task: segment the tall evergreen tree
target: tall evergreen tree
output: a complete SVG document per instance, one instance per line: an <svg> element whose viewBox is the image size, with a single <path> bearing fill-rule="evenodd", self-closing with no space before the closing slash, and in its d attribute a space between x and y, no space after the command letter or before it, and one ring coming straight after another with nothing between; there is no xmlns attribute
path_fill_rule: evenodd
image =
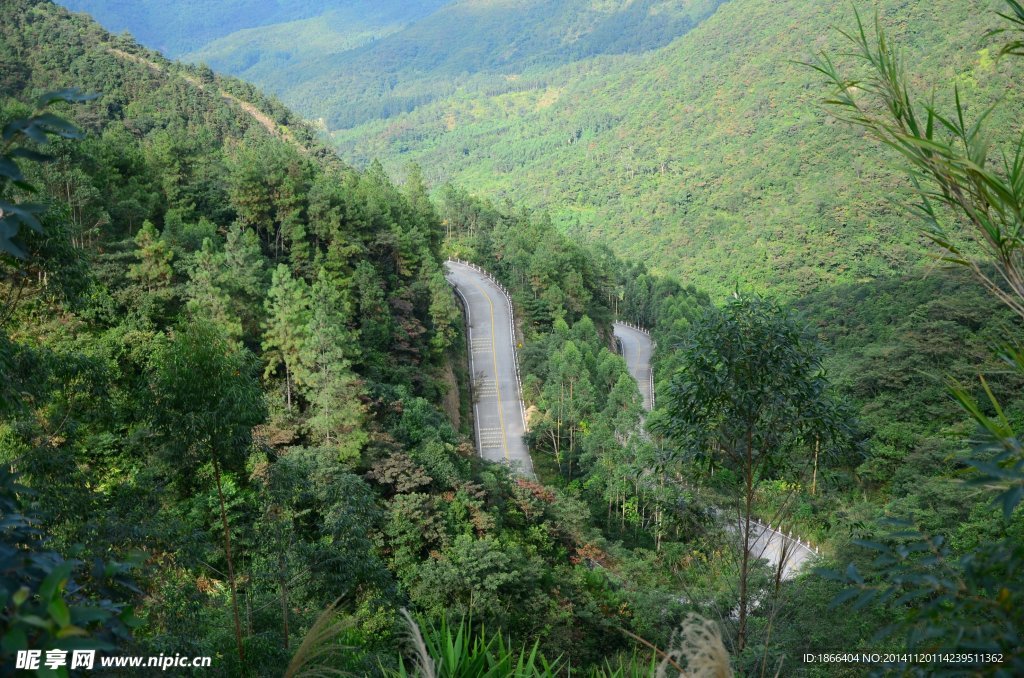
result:
<svg viewBox="0 0 1024 678"><path fill-rule="evenodd" d="M150 221L146 220L135 238L135 243L138 248L139 262L131 266L129 270L129 276L142 284L150 291L169 285L174 272L171 262L175 254L168 244L160 236L154 225Z"/></svg>
<svg viewBox="0 0 1024 678"><path fill-rule="evenodd" d="M352 310L344 300L337 284L322 267L311 290L311 311L305 341L300 357L308 378L303 390L312 407L308 425L317 443L336 450L339 459L349 462L357 458L368 437L363 425L366 411L362 401L362 384L351 368L350 354L355 355L354 348L358 345L348 327Z"/></svg>
<svg viewBox="0 0 1024 678"><path fill-rule="evenodd" d="M246 337L254 337L258 336L263 313L262 305L268 288L269 280L267 260L263 253L258 237L253 229L245 228L237 223L228 229L223 250L223 269L221 275L224 286L231 294L233 310L241 322Z"/></svg>
<svg viewBox="0 0 1024 678"><path fill-rule="evenodd" d="M265 355L266 366L264 376L270 377L283 367L286 405L290 411L293 405L293 396L296 384L302 386L308 383L308 374L301 356L307 347L310 312L310 299L308 286L302 278L294 278L286 265L280 263L274 271L266 302L266 318L262 345Z"/></svg>
<svg viewBox="0 0 1024 678"><path fill-rule="evenodd" d="M204 238L201 250L194 255L189 280L186 284L187 308L194 317L204 317L216 324L231 338L237 340L243 336L242 322L233 310L234 300L222 281L224 274L224 254L216 250L212 238Z"/></svg>

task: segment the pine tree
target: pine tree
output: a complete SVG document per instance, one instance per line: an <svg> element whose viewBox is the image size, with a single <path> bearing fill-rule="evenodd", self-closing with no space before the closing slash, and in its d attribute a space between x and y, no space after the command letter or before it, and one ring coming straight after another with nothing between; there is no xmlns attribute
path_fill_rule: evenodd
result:
<svg viewBox="0 0 1024 678"><path fill-rule="evenodd" d="M195 254L189 280L186 284L187 308L193 317L202 317L211 321L233 340L239 340L243 335L242 323L232 309L233 301L229 292L221 283L224 265L224 255L216 250L212 240L206 237L203 242L201 250Z"/></svg>
<svg viewBox="0 0 1024 678"><path fill-rule="evenodd" d="M461 313L455 303L454 297L450 286L439 269L434 269L427 273L428 279L427 284L430 294L430 302L429 313L434 332L431 338L431 346L439 355L452 345L457 335L456 328L462 319Z"/></svg>
<svg viewBox="0 0 1024 678"><path fill-rule="evenodd" d="M410 163L405 186L405 194L414 213L417 226L427 235L432 252L436 255L440 250L440 245L444 234L440 218L434 206L429 197L429 192L419 164Z"/></svg>
<svg viewBox="0 0 1024 678"><path fill-rule="evenodd" d="M280 264L275 270L265 306L267 314L262 345L266 359L265 379L273 376L279 368L284 367L284 382L287 408L292 409L294 386L307 384L308 377L301 358L308 338L308 328L310 316L310 298L308 286L302 278L294 278L286 265Z"/></svg>
<svg viewBox="0 0 1024 678"><path fill-rule="evenodd" d="M351 309L336 284L322 267L311 290L311 303L310 318L300 359L309 376L303 390L312 407L308 425L317 442L336 449L340 460L355 460L368 437L363 427L366 409L362 402L362 383L352 371L348 353L356 354L352 347L358 346L348 328Z"/></svg>
<svg viewBox="0 0 1024 678"><path fill-rule="evenodd" d="M174 272L170 262L173 258L174 253L165 241L161 239L159 233L150 221L146 220L134 240L138 248L139 263L132 265L129 270L129 277L143 284L148 291L167 286L170 282Z"/></svg>
<svg viewBox="0 0 1024 678"><path fill-rule="evenodd" d="M393 335L393 323L381 280L373 266L365 261L360 261L354 272L354 282L358 298L359 316L362 320L360 335L363 341L363 345L375 352L386 352Z"/></svg>
<svg viewBox="0 0 1024 678"><path fill-rule="evenodd" d="M239 319L247 337L257 337L263 314L262 302L266 296L269 276L267 262L255 231L237 223L228 230L223 253L223 267L220 274L223 287L230 292L232 309Z"/></svg>

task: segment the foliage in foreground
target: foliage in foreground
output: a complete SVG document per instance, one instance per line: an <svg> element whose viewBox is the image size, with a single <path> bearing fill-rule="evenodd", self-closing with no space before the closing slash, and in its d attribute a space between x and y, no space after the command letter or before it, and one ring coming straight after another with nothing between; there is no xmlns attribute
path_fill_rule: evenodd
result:
<svg viewBox="0 0 1024 678"><path fill-rule="evenodd" d="M1024 317L1024 239L1024 137L1003 152L999 161L991 161L994 137L985 124L990 108L970 120L957 88L953 115L945 115L933 101L914 98L903 61L877 19L871 37L858 14L856 32L842 33L853 46L852 57L868 70L865 78L851 79L841 72L827 53L810 65L836 88L828 102L839 119L860 128L904 158L920 200L913 210L924 219L926 235L940 248L940 260L968 269L990 294L1020 317ZM967 482L993 493L1006 521L999 537L962 554L953 553L944 537L923 532L911 524L898 525L883 542L861 541L859 545L880 553L873 563L879 578L865 578L852 563L843 574L832 572L826 574L852 586L836 599L836 604L855 599L854 609L881 602L899 611L893 624L879 633L904 632L908 648L914 651L986 652L999 657L998 662L980 662L972 668L1003 675L1024 671L1020 632L1024 625L1024 543L1010 522L1024 497L1024 455L1014 426L983 377L979 378L987 399L980 402L965 386L952 381L949 391L978 425ZM1024 376L1024 364L1015 331L1009 330L996 346L1015 375ZM989 36L1019 32L1024 23L1024 12L1017 0L1007 0L1009 28L989 32ZM1018 54L1020 41L1012 40L999 51L1001 55Z"/></svg>
<svg viewBox="0 0 1024 678"><path fill-rule="evenodd" d="M539 654L537 641L532 647L514 648L498 633L491 634L463 620L457 625L451 624L443 616L439 624L429 623L403 612L409 629L408 638L411 668L406 668L406 657L401 658L398 670L388 671L386 675L402 678L413 675L422 678L463 678L492 677L538 678L561 675L566 668L559 660L550 661ZM649 660L637 653L607 659L603 666L594 668L585 674L597 678L685 677L696 678L727 678L734 674L717 624L691 614L671 637L670 643L663 651L641 639L635 638L652 650L654 654Z"/></svg>

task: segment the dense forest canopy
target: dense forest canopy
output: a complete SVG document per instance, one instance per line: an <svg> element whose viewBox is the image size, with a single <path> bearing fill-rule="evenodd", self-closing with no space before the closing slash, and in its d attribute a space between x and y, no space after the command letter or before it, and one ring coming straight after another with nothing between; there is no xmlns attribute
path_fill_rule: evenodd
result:
<svg viewBox="0 0 1024 678"><path fill-rule="evenodd" d="M421 181L395 186L378 165L357 172L337 160L296 116L244 83L173 62L48 3L26 0L3 19L4 120L27 119L39 94L68 85L96 94L83 102L50 107L81 129L81 139L53 139L45 156L23 155L24 181L4 187L4 199L19 201L33 188L46 207L39 233L22 228L3 258L4 325L0 350L4 379L0 451L15 476L4 476L4 510L43 530L8 532L18 548L5 556L3 584L12 601L3 616L4 653L31 647L55 648L72 625L102 648L215 656L221 673L282 672L325 608L348 619L341 643L360 647L336 661L355 674L390 669L399 660L404 624L398 608L410 607L429 625L448 615L502 631L514 646L540 636L543 655L582 667L635 659L623 624L664 645L682 614L666 568L642 586L590 569L593 557L637 564L656 558L647 524L620 530L628 541L609 541L590 516L589 500L482 466L473 453L460 315L442 273L442 241L450 234ZM564 240L540 214L496 215L510 237L527 224L566 257L545 262L532 321L541 332L573 321L587 354L602 358L596 374L619 383L617 406L601 401L609 419L638 396L606 338L586 316L609 322L608 291L623 285L629 269L606 253L599 258ZM704 551L711 543L673 529L676 551ZM38 595L64 601L36 612ZM88 612L101 599L109 602L104 614ZM519 256L528 256L528 241L518 239ZM492 212L470 200L464 209Z"/></svg>
<svg viewBox="0 0 1024 678"><path fill-rule="evenodd" d="M794 297L835 284L850 284L897 275L921 261L925 243L889 201L892 186L909 196L910 184L855 143L834 143L853 135L822 112L817 91L797 62L842 38L823 29L850 22L849 6L800 0L724 2L560 2L518 4L453 2L398 29L396 22L363 24L325 20L300 21L283 29L228 37L189 57L261 84L302 114L324 124L345 160L362 167L377 159L397 178L413 160L435 188L451 181L481 196L546 210L561 229L576 229L611 245L618 255L647 256L659 272L670 272L720 297L739 284ZM881 22L910 54L918 82L932 74L957 85L976 107L1005 98L994 123L1021 117L1021 99L1012 85L1022 66L1012 61L994 62L996 43L983 35L997 24L1001 0L944 0L938 3L884 1L877 5Z"/></svg>
<svg viewBox="0 0 1024 678"><path fill-rule="evenodd" d="M341 155L360 165L375 157L396 173L409 159L418 162L433 183L455 182L477 193L548 210L557 224L610 244L618 254L647 259L658 271L669 272L722 298L737 285L796 297L830 285L859 283L899 274L923 260L924 240L890 201L895 190L909 196L912 188L893 167L880 166L849 130L834 124L821 109L819 92L797 62L842 39L826 26L846 26L852 19L848 3L746 0L726 3L691 32L649 55L617 61L599 59L541 71L528 70L507 87L468 86L407 114L334 133ZM1021 118L1020 64L1006 59L995 65L996 44L982 36L998 23L999 0L953 0L937 2L877 2L880 21L910 55L915 82L955 82L976 110L1002 99L990 122L1014 136L1007 123Z"/></svg>
<svg viewBox="0 0 1024 678"><path fill-rule="evenodd" d="M694 27L715 10L722 0L654 0L599 2L588 0L529 1L513 3L479 0L403 3L334 2L317 10L298 2L288 22L279 19L289 14L286 6L260 6L256 11L231 13L231 4L215 2L195 3L194 12L159 22L163 10L124 9L103 3L78 0L66 6L95 12L98 19L113 30L128 28L150 47L171 48L173 54L258 83L285 100L307 117L318 119L331 130L392 118L448 96L463 84L506 92L524 90L524 84L516 82L522 72L575 63L587 63L597 56L638 54L661 47ZM211 25L204 17L217 21L227 35L210 35ZM183 41L190 45L187 55L172 49Z"/></svg>

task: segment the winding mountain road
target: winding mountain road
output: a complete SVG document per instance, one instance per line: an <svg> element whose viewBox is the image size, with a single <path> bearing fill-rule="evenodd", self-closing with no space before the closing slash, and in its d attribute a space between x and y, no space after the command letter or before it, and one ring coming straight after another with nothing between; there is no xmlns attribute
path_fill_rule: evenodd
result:
<svg viewBox="0 0 1024 678"><path fill-rule="evenodd" d="M524 437L526 423L518 372L512 303L499 283L483 270L465 262L448 260L445 275L461 299L466 312L477 450L484 459L506 465L524 475L533 477L533 466ZM752 525L749 552L754 557L764 559L777 568L781 562L783 578L791 578L816 554L808 545L757 521ZM647 332L630 324L615 322L614 329L630 373L636 379L646 411L653 409L654 397L651 361L654 345ZM742 525L738 524L733 529L741 533Z"/></svg>
<svg viewBox="0 0 1024 678"><path fill-rule="evenodd" d="M750 554L754 557L766 560L776 569L782 562L782 579L789 579L795 576L805 565L817 555L809 546L798 538L792 538L771 527L757 521L751 524L751 539ZM742 521L738 521L734 527L736 531L742 533Z"/></svg>
<svg viewBox="0 0 1024 678"><path fill-rule="evenodd" d="M774 568L782 564L782 575L785 580L796 575L803 566L816 555L815 551L799 539L788 536L773 528L758 521L751 525L751 542L749 546L749 552L753 557L767 560ZM615 322L613 326L614 334L619 340L628 369L637 382L642 396L645 409L650 410L654 401L652 371L650 361L654 347L651 337L646 331L625 323ZM742 534L742 523L738 523L731 528Z"/></svg>
<svg viewBox="0 0 1024 678"><path fill-rule="evenodd" d="M467 263L448 260L446 277L462 300L466 312L477 448L482 458L493 462L502 463L524 475L533 477L533 468L528 448L523 437L526 429L525 414L518 375L513 317L510 301L501 287L485 272Z"/></svg>

